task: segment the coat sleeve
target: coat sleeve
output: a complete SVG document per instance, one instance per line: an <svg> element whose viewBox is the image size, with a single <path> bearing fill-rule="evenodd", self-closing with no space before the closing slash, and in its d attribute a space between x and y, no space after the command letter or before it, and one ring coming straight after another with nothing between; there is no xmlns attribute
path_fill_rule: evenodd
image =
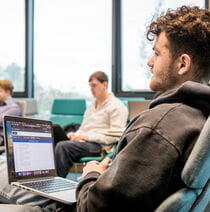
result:
<svg viewBox="0 0 210 212"><path fill-rule="evenodd" d="M4 115L19 116L20 114L20 109L18 105L14 104L10 105L3 106L2 110L1 108L0 119L0 126L4 125L3 124L3 119Z"/></svg>
<svg viewBox="0 0 210 212"><path fill-rule="evenodd" d="M153 211L168 194L168 187L177 158L179 154L173 145L153 130L146 128L142 128L137 130L139 132L125 134L120 143L119 149L121 148L113 161L112 165L101 175L95 172L88 173L80 183L77 189L77 196L78 200L77 209L81 212L89 212L114 211L114 208L118 208L118 211L135 211L130 209L136 208L136 211Z"/></svg>

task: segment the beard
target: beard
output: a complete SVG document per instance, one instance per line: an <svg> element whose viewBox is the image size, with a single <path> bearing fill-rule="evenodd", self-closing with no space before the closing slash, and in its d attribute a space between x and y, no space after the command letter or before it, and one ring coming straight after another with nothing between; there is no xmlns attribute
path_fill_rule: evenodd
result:
<svg viewBox="0 0 210 212"><path fill-rule="evenodd" d="M165 70L153 75L150 81L150 87L152 91L159 92L163 93L164 92L168 90L170 90L177 87L179 84L179 76L177 73L177 69L174 62L171 62L165 69Z"/></svg>

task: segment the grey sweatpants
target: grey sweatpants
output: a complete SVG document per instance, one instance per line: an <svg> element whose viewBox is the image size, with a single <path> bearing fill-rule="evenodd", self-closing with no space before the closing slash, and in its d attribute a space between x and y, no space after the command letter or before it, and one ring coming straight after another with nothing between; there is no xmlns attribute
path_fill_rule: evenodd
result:
<svg viewBox="0 0 210 212"><path fill-rule="evenodd" d="M41 212L46 211L44 212L55 211L56 209L56 203L53 201L48 199L32 193L33 192L28 192L22 189L16 188L8 184L7 169L6 161L6 157L2 155L0 155L0 211L19 211L23 212L27 211L28 212ZM8 205L9 204L16 204L14 205ZM3 205L5 202L7 205Z"/></svg>

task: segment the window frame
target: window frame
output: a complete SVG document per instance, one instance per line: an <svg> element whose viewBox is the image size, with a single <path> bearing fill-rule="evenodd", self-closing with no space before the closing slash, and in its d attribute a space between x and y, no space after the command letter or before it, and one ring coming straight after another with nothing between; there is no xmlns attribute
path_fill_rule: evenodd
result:
<svg viewBox="0 0 210 212"><path fill-rule="evenodd" d="M116 96L121 97L143 97L146 99L152 99L155 94L155 92L151 91L123 91L122 88L122 56L121 52L122 48L122 42L121 44L122 38L121 40L122 34L121 28L122 26L121 5L121 0L113 0L113 6L112 4L113 9L112 14L113 12L112 29L112 79L112 90L115 94ZM204 0L205 2L205 7L209 9L210 4L210 0Z"/></svg>
<svg viewBox="0 0 210 212"><path fill-rule="evenodd" d="M137 97L139 96L144 97L147 99L151 99L155 93L151 91L140 91L136 92L128 91L122 91L122 81L121 48L121 35L122 37L121 30L121 0L112 0L112 90L115 95L121 97L121 96L128 97ZM26 38L25 45L25 76L24 80L25 86L23 92L14 92L14 97L34 97L34 76L33 72L34 54L34 0L25 0L25 40ZM210 9L210 0L205 0L205 4L206 8Z"/></svg>
<svg viewBox="0 0 210 212"><path fill-rule="evenodd" d="M33 97L33 87L34 89L33 80L33 51L34 51L33 47L34 27L34 0L25 0L25 68L24 87L24 91L22 92L14 92L13 95L15 97Z"/></svg>

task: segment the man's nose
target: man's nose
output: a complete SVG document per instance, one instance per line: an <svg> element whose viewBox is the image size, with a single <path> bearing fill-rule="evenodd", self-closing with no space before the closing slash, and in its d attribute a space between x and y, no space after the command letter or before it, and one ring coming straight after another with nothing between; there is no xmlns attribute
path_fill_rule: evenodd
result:
<svg viewBox="0 0 210 212"><path fill-rule="evenodd" d="M153 67L154 63L153 57L152 57L148 60L147 64L149 67Z"/></svg>

